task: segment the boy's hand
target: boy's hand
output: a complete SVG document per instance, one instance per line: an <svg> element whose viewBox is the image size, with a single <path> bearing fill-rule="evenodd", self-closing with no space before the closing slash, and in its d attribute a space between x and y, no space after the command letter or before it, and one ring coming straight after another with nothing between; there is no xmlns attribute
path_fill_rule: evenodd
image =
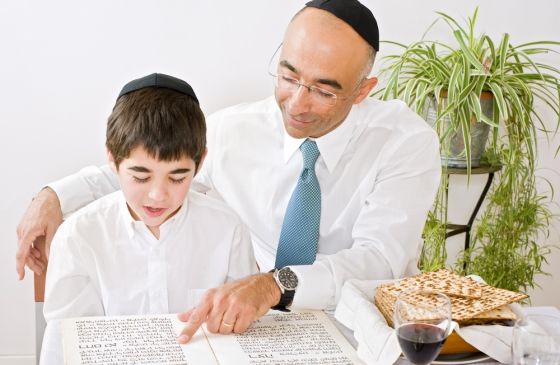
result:
<svg viewBox="0 0 560 365"><path fill-rule="evenodd" d="M56 231L62 222L62 214L59 200L55 192L48 187L41 190L27 209L17 228L18 243L19 247L16 253L16 269L20 280L24 278L25 274L25 265L27 265L31 270L40 275L44 272L46 259L48 256L52 239ZM33 247L34 241L41 236L45 237L46 257L41 260L41 255L40 251Z"/></svg>
<svg viewBox="0 0 560 365"><path fill-rule="evenodd" d="M206 292L198 306L178 315L180 321L187 322L177 341L182 344L187 343L202 324L206 322L208 330L211 332L224 334L245 332L252 322L264 315L270 308L279 302L281 293L271 273L253 275L249 277L225 284L219 287L210 289Z"/></svg>

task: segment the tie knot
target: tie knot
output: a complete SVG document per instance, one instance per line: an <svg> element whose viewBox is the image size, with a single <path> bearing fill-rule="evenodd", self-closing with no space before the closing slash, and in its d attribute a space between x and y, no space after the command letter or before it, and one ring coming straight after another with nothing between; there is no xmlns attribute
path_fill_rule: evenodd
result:
<svg viewBox="0 0 560 365"><path fill-rule="evenodd" d="M320 153L316 144L316 142L308 139L306 139L300 147L301 152L302 152L304 168L314 169L315 163Z"/></svg>

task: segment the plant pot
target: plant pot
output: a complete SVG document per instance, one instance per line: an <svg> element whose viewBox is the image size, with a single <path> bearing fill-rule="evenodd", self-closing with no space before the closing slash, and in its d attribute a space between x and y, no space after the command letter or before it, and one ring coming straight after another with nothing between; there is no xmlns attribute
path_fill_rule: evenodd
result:
<svg viewBox="0 0 560 365"><path fill-rule="evenodd" d="M468 165L466 157L465 141L462 128L456 129L449 116L444 117L436 125L438 105L435 97L426 98L426 104L424 108L424 118L432 127L438 131L438 135L445 136L441 141L441 158L442 166L461 168L467 168ZM470 163L471 167L478 167L484 150L490 129L489 125L483 122L474 120L470 125L470 135L471 141L470 145L471 159ZM480 99L481 110L484 115L491 119L493 112L493 95L489 92L483 92ZM440 99L443 103L442 110L446 107L445 93ZM447 130L452 130L446 137Z"/></svg>

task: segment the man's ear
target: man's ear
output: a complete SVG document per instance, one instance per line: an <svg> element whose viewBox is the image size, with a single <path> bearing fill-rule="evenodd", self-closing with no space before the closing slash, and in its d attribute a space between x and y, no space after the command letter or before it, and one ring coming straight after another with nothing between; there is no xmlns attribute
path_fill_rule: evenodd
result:
<svg viewBox="0 0 560 365"><path fill-rule="evenodd" d="M372 89L376 86L378 82L378 78L376 77L372 77L370 78L366 78L366 79L362 81L358 94L355 99L354 104L358 104L359 103L366 97L371 93Z"/></svg>
<svg viewBox="0 0 560 365"><path fill-rule="evenodd" d="M109 166L110 166L113 171L113 172L117 173L118 171L114 158L111 152L106 147L106 152Z"/></svg>
<svg viewBox="0 0 560 365"><path fill-rule="evenodd" d="M196 176L196 175L200 170L207 155L208 151L208 150L206 147L201 157L200 161L197 166L196 169L194 176Z"/></svg>

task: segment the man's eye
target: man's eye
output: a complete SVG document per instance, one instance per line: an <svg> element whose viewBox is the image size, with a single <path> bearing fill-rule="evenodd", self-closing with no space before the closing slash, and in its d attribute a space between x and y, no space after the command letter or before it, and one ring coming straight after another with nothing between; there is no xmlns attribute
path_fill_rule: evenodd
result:
<svg viewBox="0 0 560 365"><path fill-rule="evenodd" d="M287 76L281 76L282 81L291 84L296 85L298 84L298 80Z"/></svg>
<svg viewBox="0 0 560 365"><path fill-rule="evenodd" d="M329 99L336 98L336 95L323 89L316 88L312 90L316 93L316 94L322 98Z"/></svg>
<svg viewBox="0 0 560 365"><path fill-rule="evenodd" d="M187 177L183 177L183 178L176 179L172 178L170 178L170 181L174 184L180 184L184 182L186 178Z"/></svg>
<svg viewBox="0 0 560 365"><path fill-rule="evenodd" d="M144 178L140 178L135 176L132 176L134 181L138 183L144 183L148 181L149 179L149 177Z"/></svg>

